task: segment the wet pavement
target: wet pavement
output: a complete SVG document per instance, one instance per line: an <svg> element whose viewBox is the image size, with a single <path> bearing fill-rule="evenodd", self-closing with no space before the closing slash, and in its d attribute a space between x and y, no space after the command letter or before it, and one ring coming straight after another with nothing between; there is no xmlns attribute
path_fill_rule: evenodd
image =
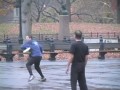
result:
<svg viewBox="0 0 120 90"><path fill-rule="evenodd" d="M54 61L56 62L46 60L42 60L41 65L42 70L47 80L46 82L42 82L40 81L40 77L33 67L33 71L35 78L33 81L29 82L28 81L29 74L28 73L25 64L27 63L24 61L6 62L0 62L0 90L71 90L70 85L70 73L68 74L65 73L66 67L67 62L64 60L58 61ZM120 90L120 59L108 59L100 61L101 60L94 59L96 60L89 60L87 65L86 68L86 78L87 80L88 90Z"/></svg>

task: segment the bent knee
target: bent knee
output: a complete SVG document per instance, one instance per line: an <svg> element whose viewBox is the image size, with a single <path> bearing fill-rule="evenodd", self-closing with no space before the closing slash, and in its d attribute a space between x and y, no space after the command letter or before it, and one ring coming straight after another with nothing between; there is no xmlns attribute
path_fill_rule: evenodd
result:
<svg viewBox="0 0 120 90"><path fill-rule="evenodd" d="M41 68L37 65L36 67L36 64L35 67L34 65L35 69Z"/></svg>
<svg viewBox="0 0 120 90"><path fill-rule="evenodd" d="M26 67L32 66L28 63L26 63Z"/></svg>

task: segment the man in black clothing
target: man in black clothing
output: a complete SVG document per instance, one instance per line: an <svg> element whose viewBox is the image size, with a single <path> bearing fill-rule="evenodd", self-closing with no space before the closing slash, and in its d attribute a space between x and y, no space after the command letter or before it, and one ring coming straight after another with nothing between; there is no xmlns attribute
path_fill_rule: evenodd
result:
<svg viewBox="0 0 120 90"><path fill-rule="evenodd" d="M69 71L70 64L71 66L71 86L72 90L77 90L76 85L77 85L77 81L78 81L80 89L81 90L88 90L86 83L85 72L85 67L87 63L89 51L88 48L88 46L81 41L82 36L82 32L79 30L78 29L75 33L75 38L76 42L75 42L71 45L70 52L70 57L68 61L66 73Z"/></svg>

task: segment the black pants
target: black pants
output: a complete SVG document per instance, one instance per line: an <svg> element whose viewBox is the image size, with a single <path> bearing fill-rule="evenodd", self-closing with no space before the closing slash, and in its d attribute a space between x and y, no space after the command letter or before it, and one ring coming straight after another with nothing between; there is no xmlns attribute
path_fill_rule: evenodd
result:
<svg viewBox="0 0 120 90"><path fill-rule="evenodd" d="M81 90L89 90L87 88L85 74L85 63L75 63L77 64L72 64L71 69L71 86L72 90L77 90L77 81L78 81L80 89Z"/></svg>
<svg viewBox="0 0 120 90"><path fill-rule="evenodd" d="M36 70L40 75L41 77L45 77L44 76L42 73L41 69L39 65L40 65L40 62L42 58L41 56L37 56L35 57L31 57L26 64L26 66L30 75L33 75L31 67L34 63L34 66Z"/></svg>

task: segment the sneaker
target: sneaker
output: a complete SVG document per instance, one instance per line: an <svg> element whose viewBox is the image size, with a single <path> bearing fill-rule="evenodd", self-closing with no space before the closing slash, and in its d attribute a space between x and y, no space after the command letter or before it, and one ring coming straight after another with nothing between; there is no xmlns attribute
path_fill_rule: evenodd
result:
<svg viewBox="0 0 120 90"><path fill-rule="evenodd" d="M44 77L40 79L42 80L40 81L45 82L46 80L46 78Z"/></svg>
<svg viewBox="0 0 120 90"><path fill-rule="evenodd" d="M28 82L32 81L35 77L32 75L31 74L28 80Z"/></svg>

